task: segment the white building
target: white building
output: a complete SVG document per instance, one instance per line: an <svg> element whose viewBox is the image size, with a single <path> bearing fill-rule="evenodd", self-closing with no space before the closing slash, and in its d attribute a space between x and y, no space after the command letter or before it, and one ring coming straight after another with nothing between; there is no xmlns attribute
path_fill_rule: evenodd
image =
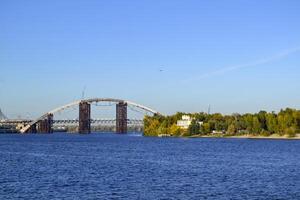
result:
<svg viewBox="0 0 300 200"><path fill-rule="evenodd" d="M177 122L177 126L178 126L184 129L188 129L188 128L191 123L193 119L194 121L194 118L192 118L188 115L183 115L181 120L178 120ZM201 127L203 124L203 122L198 122Z"/></svg>
<svg viewBox="0 0 300 200"><path fill-rule="evenodd" d="M191 123L193 119L189 116L187 115L183 115L181 120L178 120L177 122L177 126L178 126L184 129L187 129Z"/></svg>

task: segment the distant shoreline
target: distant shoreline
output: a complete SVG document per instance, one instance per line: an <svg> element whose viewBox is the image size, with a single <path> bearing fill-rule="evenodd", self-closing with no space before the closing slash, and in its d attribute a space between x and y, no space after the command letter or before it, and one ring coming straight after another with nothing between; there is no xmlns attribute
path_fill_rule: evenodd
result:
<svg viewBox="0 0 300 200"><path fill-rule="evenodd" d="M249 135L233 136L221 136L205 135L197 135L191 136L188 138L225 138L242 139L276 139L293 140L300 140L300 134L298 134L294 137L281 136L277 135L273 134L275 135L267 136L255 136Z"/></svg>

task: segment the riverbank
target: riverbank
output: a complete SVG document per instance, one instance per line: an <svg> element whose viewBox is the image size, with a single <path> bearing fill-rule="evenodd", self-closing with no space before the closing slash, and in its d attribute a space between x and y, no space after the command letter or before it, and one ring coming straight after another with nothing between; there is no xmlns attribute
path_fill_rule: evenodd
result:
<svg viewBox="0 0 300 200"><path fill-rule="evenodd" d="M215 135L195 135L188 137L191 138L226 138L249 139L279 139L296 140L300 140L300 134L296 134L296 136L295 137L281 136L277 134L272 134L274 135L266 136L259 136L247 135L233 136Z"/></svg>

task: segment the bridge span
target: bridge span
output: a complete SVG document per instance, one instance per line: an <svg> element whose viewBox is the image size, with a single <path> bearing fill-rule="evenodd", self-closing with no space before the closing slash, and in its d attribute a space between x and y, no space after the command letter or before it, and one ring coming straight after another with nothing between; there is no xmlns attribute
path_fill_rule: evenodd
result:
<svg viewBox="0 0 300 200"><path fill-rule="evenodd" d="M3 125L14 125L16 126L21 124L26 125L30 124L33 120L27 119L7 119L5 120L0 120L0 126ZM79 119L58 119L56 120L52 120L52 124L55 125L77 124L79 124ZM115 118L103 118L99 119L91 119L90 122L92 124L111 124L115 124L116 120ZM143 124L143 120L139 119L127 119L127 124L135 125L139 125Z"/></svg>
<svg viewBox="0 0 300 200"><path fill-rule="evenodd" d="M99 102L111 102L116 103L116 121L115 119L116 127L116 133L127 133L127 125L128 121L127 116L127 106L130 105L145 111L154 115L160 115L160 113L148 107L129 101L120 99L108 98L92 98L90 99L78 100L54 109L46 113L34 120L29 123L20 130L21 133L25 133L36 132L38 126L39 132L47 133L51 133L52 131L53 118L54 114L60 112L64 110L72 107L79 106L79 120L78 118L79 127L78 129L79 133L86 134L91 132L91 124L93 121L91 118L91 104Z"/></svg>

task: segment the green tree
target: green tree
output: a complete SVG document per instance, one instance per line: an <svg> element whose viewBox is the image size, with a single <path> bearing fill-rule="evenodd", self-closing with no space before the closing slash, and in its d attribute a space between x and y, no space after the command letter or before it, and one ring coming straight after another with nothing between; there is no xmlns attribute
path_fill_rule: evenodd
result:
<svg viewBox="0 0 300 200"><path fill-rule="evenodd" d="M266 120L267 130L271 133L278 133L278 126L277 117L275 113L268 113L266 116Z"/></svg>
<svg viewBox="0 0 300 200"><path fill-rule="evenodd" d="M172 124L172 126L170 128L169 133L173 136L180 136L182 133L181 128L176 125L177 124Z"/></svg>
<svg viewBox="0 0 300 200"><path fill-rule="evenodd" d="M195 120L192 120L192 121L188 128L188 133L191 135L199 134L200 132L200 127L199 123Z"/></svg>
<svg viewBox="0 0 300 200"><path fill-rule="evenodd" d="M227 134L232 135L234 135L237 131L236 127L234 123L233 123L229 125L227 130Z"/></svg>
<svg viewBox="0 0 300 200"><path fill-rule="evenodd" d="M158 128L160 127L160 123L158 119L147 117L144 120L144 135L147 136L157 136L158 134Z"/></svg>
<svg viewBox="0 0 300 200"><path fill-rule="evenodd" d="M254 116L253 118L252 127L252 133L256 135L260 135L259 134L261 131L261 123L259 121L258 117Z"/></svg>
<svg viewBox="0 0 300 200"><path fill-rule="evenodd" d="M266 118L267 112L265 111L260 111L257 115L259 121L261 126L261 129L267 130L267 122Z"/></svg>
<svg viewBox="0 0 300 200"><path fill-rule="evenodd" d="M201 135L202 134L207 134L211 133L211 128L209 123L206 122L202 124L200 128Z"/></svg>
<svg viewBox="0 0 300 200"><path fill-rule="evenodd" d="M243 120L245 124L246 130L250 133L252 133L253 129L253 115L249 114L245 114L243 117Z"/></svg>
<svg viewBox="0 0 300 200"><path fill-rule="evenodd" d="M288 127L290 128L286 128L284 133L285 133L286 136L291 137L295 137L296 135L296 129L293 127Z"/></svg>

